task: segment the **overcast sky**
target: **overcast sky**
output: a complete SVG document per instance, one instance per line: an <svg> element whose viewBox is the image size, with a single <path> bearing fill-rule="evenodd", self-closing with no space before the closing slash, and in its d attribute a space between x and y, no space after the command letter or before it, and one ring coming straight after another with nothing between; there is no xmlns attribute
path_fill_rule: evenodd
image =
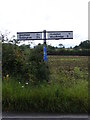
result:
<svg viewBox="0 0 90 120"><path fill-rule="evenodd" d="M73 39L66 40L48 41L47 40L47 44L49 44L57 46L61 43L67 47L74 46L80 44L80 42L88 39L88 1L90 0L0 0L0 31L3 32L7 31L11 32L12 35L16 35L17 32L36 32L45 30L50 31L73 31ZM37 41L33 43L36 44L40 42L40 41ZM41 42L42 44L43 42L43 41Z"/></svg>

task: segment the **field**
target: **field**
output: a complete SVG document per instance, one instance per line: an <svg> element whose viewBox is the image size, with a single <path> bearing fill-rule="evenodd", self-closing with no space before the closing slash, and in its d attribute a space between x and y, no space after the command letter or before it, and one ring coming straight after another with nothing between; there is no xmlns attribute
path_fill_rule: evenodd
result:
<svg viewBox="0 0 90 120"><path fill-rule="evenodd" d="M2 91L3 92L2 103L3 111L9 111L26 112L30 112L55 113L87 113L88 111L88 57L80 56L48 56L48 58L47 59L50 71L50 81L47 83L43 83L37 86L33 86L29 83L30 84L23 84L16 82L16 80L12 78L9 77L8 81L4 80L3 82Z"/></svg>

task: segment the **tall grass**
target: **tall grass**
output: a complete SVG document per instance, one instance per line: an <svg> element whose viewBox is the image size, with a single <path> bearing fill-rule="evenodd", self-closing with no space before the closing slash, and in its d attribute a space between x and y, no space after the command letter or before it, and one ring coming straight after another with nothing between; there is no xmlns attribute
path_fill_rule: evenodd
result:
<svg viewBox="0 0 90 120"><path fill-rule="evenodd" d="M50 79L49 83L44 83L37 85L32 85L29 81L29 83L27 86L26 84L17 82L16 78L10 78L10 76L8 81L4 80L3 81L2 91L3 93L2 101L3 105L3 111L9 111L26 112L30 112L55 113L87 113L88 111L88 84L87 77L88 79L87 65L84 61L88 59L85 57L78 57L72 58L74 57L48 57L48 61L50 69Z"/></svg>
<svg viewBox="0 0 90 120"><path fill-rule="evenodd" d="M27 85L29 86L24 86L24 88L21 87L23 86L17 83L13 81L15 80L9 80L8 82L4 82L3 85L3 111L8 111L31 112L48 112L53 113L51 112L66 113L87 113L88 104L87 103L88 96L87 91L88 91L87 86L87 82L85 81L78 81L78 83L73 85L72 87L68 87L62 86L59 84L50 84L48 85L44 84L37 86L33 86Z"/></svg>

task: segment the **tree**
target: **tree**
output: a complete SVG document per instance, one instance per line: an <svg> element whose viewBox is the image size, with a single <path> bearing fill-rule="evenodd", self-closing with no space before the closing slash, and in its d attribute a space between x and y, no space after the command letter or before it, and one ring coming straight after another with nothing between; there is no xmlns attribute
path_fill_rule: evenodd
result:
<svg viewBox="0 0 90 120"><path fill-rule="evenodd" d="M90 49L90 40L87 40L82 42L78 45L80 46L75 46L74 49Z"/></svg>
<svg viewBox="0 0 90 120"><path fill-rule="evenodd" d="M90 49L90 40L86 40L86 41L81 42L79 46L80 48L85 49Z"/></svg>
<svg viewBox="0 0 90 120"><path fill-rule="evenodd" d="M61 48L65 48L63 44L59 44L60 49Z"/></svg>

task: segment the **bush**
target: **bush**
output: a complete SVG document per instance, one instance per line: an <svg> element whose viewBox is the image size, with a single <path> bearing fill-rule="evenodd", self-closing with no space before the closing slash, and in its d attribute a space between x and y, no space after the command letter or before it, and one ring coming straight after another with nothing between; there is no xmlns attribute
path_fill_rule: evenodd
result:
<svg viewBox="0 0 90 120"><path fill-rule="evenodd" d="M43 54L43 45L39 45L37 46L33 49L31 50L29 58L30 63L29 66L31 76L31 80L32 78L35 83L40 82L47 81L48 83L49 79L49 72L50 74L48 65L45 61L44 63Z"/></svg>
<svg viewBox="0 0 90 120"><path fill-rule="evenodd" d="M10 74L9 75L14 77L17 78L21 78L20 75L21 77L24 72L24 68L25 70L24 66L25 62L26 62L24 58L26 57L24 55L18 46L10 44L3 44L2 47L3 51L2 56L2 65L3 71L2 69L3 75L4 76L6 76L6 74Z"/></svg>
<svg viewBox="0 0 90 120"><path fill-rule="evenodd" d="M32 49L28 48L24 46L23 47L23 48L16 45L8 44L3 44L3 53L2 57L3 61L2 68L3 66L3 76L7 76L5 75L8 74L16 79L18 80L16 81L20 81L24 82L28 81L32 82L31 81L35 83L35 84L39 82L46 81L50 80L49 79L49 70L48 65L45 61L44 63L43 56L43 45L39 45L36 47Z"/></svg>

